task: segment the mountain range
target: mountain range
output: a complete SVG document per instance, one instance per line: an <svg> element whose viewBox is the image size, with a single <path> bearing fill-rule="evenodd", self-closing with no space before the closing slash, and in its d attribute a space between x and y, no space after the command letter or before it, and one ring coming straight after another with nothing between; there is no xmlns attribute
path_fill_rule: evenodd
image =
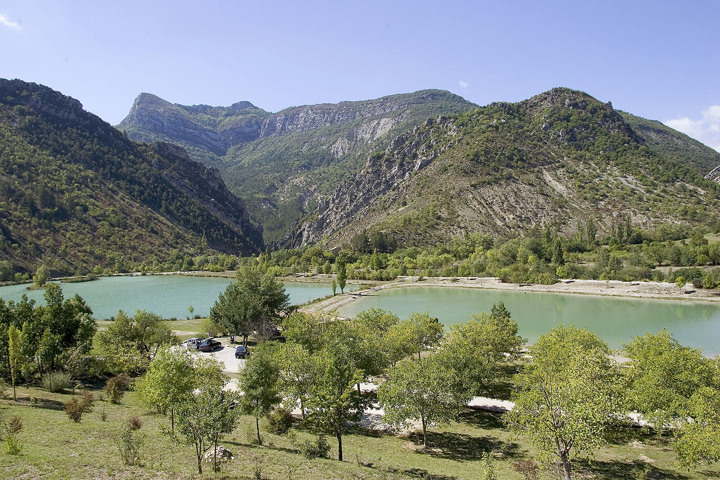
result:
<svg viewBox="0 0 720 480"><path fill-rule="evenodd" d="M15 80L0 80L0 260L18 271L31 272L43 262L55 273L84 273L95 267L123 270L141 262L149 264L205 253L254 254L270 245L286 247L313 245L341 248L378 235L391 247L435 245L472 231L511 237L544 227L571 234L590 219L606 232L628 219L641 228L666 223L719 224L720 186L708 174L720 165L719 153L664 125L623 112L580 91L560 87L516 103L495 103L480 107L446 91L428 90L365 101L292 107L276 113L267 112L245 101L226 107L176 105L149 94L141 94L117 129L82 109L80 102L44 86Z"/></svg>
<svg viewBox="0 0 720 480"><path fill-rule="evenodd" d="M315 210L319 198L332 192L348 173L359 171L369 154L385 148L395 136L431 118L463 112L477 106L447 91L426 90L413 93L394 95L373 100L292 107L271 114L245 101L226 107L213 107L204 105L186 106L171 103L144 92L135 101L129 114L118 126L133 140L147 142L159 140L174 143L184 147L194 160L219 168L229 189L245 200L258 223L263 225L265 242L278 241L298 219Z"/></svg>

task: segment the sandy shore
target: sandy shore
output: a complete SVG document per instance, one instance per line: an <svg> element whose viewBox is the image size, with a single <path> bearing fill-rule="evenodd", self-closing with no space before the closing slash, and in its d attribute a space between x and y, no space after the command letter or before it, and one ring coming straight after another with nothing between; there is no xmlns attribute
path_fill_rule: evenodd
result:
<svg viewBox="0 0 720 480"><path fill-rule="evenodd" d="M344 306L362 296L371 295L378 291L391 288L424 287L454 287L514 291L619 297L677 301L694 301L720 303L720 290L695 289L691 284L680 287L672 283L662 282L632 282L589 280L564 280L552 285L504 283L495 277L432 277L421 280L417 277L399 277L394 281L375 285L367 289L340 294L311 304L305 307L306 310L332 312Z"/></svg>

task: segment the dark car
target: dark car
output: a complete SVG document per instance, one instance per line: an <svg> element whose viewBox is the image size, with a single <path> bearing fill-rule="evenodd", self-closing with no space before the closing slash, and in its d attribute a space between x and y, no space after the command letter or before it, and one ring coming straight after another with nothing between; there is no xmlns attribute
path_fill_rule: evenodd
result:
<svg viewBox="0 0 720 480"><path fill-rule="evenodd" d="M243 345L241 345L236 347L235 354L235 358L237 359L246 358L250 356L250 352L248 348Z"/></svg>
<svg viewBox="0 0 720 480"><path fill-rule="evenodd" d="M208 338L203 340L198 347L199 350L205 352L211 352L220 347L221 343L213 338Z"/></svg>

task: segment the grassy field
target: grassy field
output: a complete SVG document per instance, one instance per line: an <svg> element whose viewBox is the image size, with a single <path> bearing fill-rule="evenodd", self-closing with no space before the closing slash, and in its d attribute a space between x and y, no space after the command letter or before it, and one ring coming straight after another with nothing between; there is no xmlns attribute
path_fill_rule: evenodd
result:
<svg viewBox="0 0 720 480"><path fill-rule="evenodd" d="M6 399L0 401L0 411L5 419L15 416L22 418L23 428L19 435L23 451L18 455L0 454L0 478L26 479L115 478L184 478L347 479L481 479L484 468L483 452L492 451L497 479L523 479L513 468L515 461L536 458L536 453L524 439L512 436L503 426L500 414L466 410L455 424L430 430L428 448L423 449L421 435L414 433L404 436L359 429L344 437L345 462L329 459L307 459L299 453L300 444L315 437L311 431L297 426L288 435L280 436L263 432L264 446L253 445L254 418L242 416L234 433L226 436L222 442L236 457L218 473L212 473L210 464L202 476L196 474L193 446L176 443L160 430L170 425L166 417L149 412L141 406L133 392L127 393L119 405L109 403L98 386L86 388L97 398L93 411L85 415L80 423L71 422L62 410L74 393L55 394L36 388L18 388L18 402ZM598 452L592 462L576 462L576 478L616 479L623 478L672 479L695 479L720 478L720 466L716 465L696 471L683 471L676 466L671 444L672 437L654 435L639 429L627 429L618 434L611 445ZM123 424L136 415L143 423L142 467L127 467L121 463L117 438ZM542 469L540 478L548 479L557 477L548 469ZM335 438L328 438L332 456L336 457Z"/></svg>

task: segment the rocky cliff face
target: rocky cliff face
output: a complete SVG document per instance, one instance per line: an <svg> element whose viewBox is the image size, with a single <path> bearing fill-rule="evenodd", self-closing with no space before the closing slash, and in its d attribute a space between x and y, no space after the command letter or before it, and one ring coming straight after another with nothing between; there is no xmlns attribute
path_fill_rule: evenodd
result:
<svg viewBox="0 0 720 480"><path fill-rule="evenodd" d="M190 106L174 105L147 94L139 96L129 115L119 126L131 138L142 141L161 140L176 143L186 148L194 159L220 168L224 179L232 191L246 199L259 222L265 225L266 240L275 240L285 233L289 225L314 207L318 194L330 192L342 177L358 170L368 153L383 149L395 135L440 114L450 114L469 110L475 106L459 97L444 91L428 90L411 94L395 95L373 100L292 107L276 113L268 113L247 102L241 102L229 107Z"/></svg>
<svg viewBox="0 0 720 480"><path fill-rule="evenodd" d="M592 217L601 228L609 228L616 219L628 214L640 225L668 222L692 223L705 208L717 208L720 190L702 178L710 164L720 165L720 154L699 145L684 146L683 135L662 126L663 141L650 138L649 125L636 131L625 115L583 93L566 89L555 89L517 104L496 103L464 114L436 119L395 138L384 153L370 156L362 169L330 194L319 199L317 209L280 242L286 246L321 244L333 247L347 245L355 234L382 231L401 245L426 245L449 241L453 236L475 231L514 236L532 228L550 226L572 233L578 223Z"/></svg>

